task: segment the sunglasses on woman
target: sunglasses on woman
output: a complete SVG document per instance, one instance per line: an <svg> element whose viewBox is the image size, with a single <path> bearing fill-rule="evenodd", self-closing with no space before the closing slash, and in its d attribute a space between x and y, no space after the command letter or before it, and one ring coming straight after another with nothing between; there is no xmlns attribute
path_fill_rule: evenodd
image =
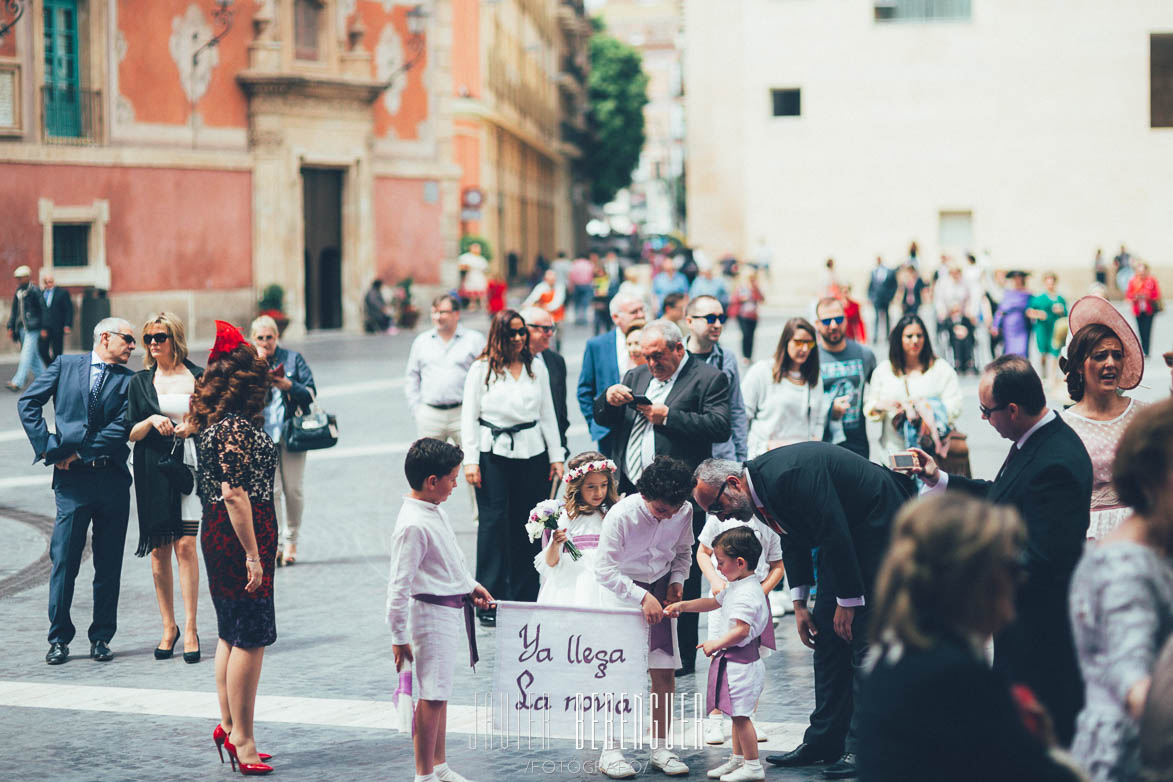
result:
<svg viewBox="0 0 1173 782"><path fill-rule="evenodd" d="M507 336L514 337L524 337L528 336L528 329L524 327L519 329L507 329L506 332Z"/></svg>
<svg viewBox="0 0 1173 782"><path fill-rule="evenodd" d="M162 344L168 341L169 337L168 333L154 333L150 334L144 334L142 340L145 346L155 343Z"/></svg>

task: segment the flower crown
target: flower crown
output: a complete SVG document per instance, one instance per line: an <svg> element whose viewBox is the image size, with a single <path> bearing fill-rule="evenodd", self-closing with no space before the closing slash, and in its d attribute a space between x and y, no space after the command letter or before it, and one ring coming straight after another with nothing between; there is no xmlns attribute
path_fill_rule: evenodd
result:
<svg viewBox="0 0 1173 782"><path fill-rule="evenodd" d="M563 479L564 483L568 485L573 481L586 476L588 473L608 470L613 473L617 472L617 466L611 459L604 459L583 464L565 473Z"/></svg>

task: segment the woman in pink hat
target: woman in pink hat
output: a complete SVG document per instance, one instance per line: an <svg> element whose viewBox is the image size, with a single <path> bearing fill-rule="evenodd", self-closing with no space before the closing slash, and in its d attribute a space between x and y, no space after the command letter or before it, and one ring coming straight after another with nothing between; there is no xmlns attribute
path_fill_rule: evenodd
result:
<svg viewBox="0 0 1173 782"><path fill-rule="evenodd" d="M1060 414L1082 439L1093 464L1094 479L1091 503L1091 519L1087 533L1088 539L1099 539L1116 528L1129 511L1120 500L1112 483L1112 465L1120 438L1131 420L1145 404L1121 393L1137 386L1143 374L1143 355L1137 335L1111 303L1101 297L1087 296L1077 301L1070 310L1069 320L1072 337L1066 348L1066 357L1060 359L1060 369L1065 371L1069 396L1077 403Z"/></svg>

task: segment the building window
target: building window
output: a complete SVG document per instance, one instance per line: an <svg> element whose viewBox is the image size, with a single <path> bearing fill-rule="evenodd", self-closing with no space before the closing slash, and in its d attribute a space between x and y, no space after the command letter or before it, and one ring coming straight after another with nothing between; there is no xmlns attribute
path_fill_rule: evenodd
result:
<svg viewBox="0 0 1173 782"><path fill-rule="evenodd" d="M52 228L53 252L53 264L55 268L68 267L85 267L89 265L89 258L88 247L90 235L90 224L54 224Z"/></svg>
<svg viewBox="0 0 1173 782"><path fill-rule="evenodd" d="M77 0L45 0L43 8L45 71L45 85L43 91L45 132L49 136L74 139L82 134L80 82L78 56Z"/></svg>
<svg viewBox="0 0 1173 782"><path fill-rule="evenodd" d="M801 116L801 90L797 88L788 88L784 89L771 89L772 115L776 117L783 116Z"/></svg>
<svg viewBox="0 0 1173 782"><path fill-rule="evenodd" d="M1173 128L1173 34L1155 34L1150 36L1150 80L1151 100L1150 104L1151 128Z"/></svg>
<svg viewBox="0 0 1173 782"><path fill-rule="evenodd" d="M322 14L322 5L316 0L295 0L294 6L295 50L295 59L312 61L320 59L320 22Z"/></svg>
<svg viewBox="0 0 1173 782"><path fill-rule="evenodd" d="M20 85L20 69L18 64L12 63L0 63L0 135L19 134L22 125L20 110L21 106Z"/></svg>
<svg viewBox="0 0 1173 782"><path fill-rule="evenodd" d="M971 0L874 0L874 17L877 22L902 21L950 20L969 20L971 16Z"/></svg>

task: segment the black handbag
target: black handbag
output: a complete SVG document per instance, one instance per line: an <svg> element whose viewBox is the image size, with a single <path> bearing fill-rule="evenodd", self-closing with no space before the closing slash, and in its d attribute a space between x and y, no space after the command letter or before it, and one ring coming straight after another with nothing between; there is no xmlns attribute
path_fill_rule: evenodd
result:
<svg viewBox="0 0 1173 782"><path fill-rule="evenodd" d="M302 410L284 422L282 434L286 450L292 452L300 452L331 448L338 442L338 429L336 417L323 411L314 398L307 413Z"/></svg>
<svg viewBox="0 0 1173 782"><path fill-rule="evenodd" d="M159 469L176 488L184 495L190 495L194 489L194 477L192 471L183 461L183 439L175 437L170 450L159 459L158 464ZM178 445L178 454L175 452Z"/></svg>

